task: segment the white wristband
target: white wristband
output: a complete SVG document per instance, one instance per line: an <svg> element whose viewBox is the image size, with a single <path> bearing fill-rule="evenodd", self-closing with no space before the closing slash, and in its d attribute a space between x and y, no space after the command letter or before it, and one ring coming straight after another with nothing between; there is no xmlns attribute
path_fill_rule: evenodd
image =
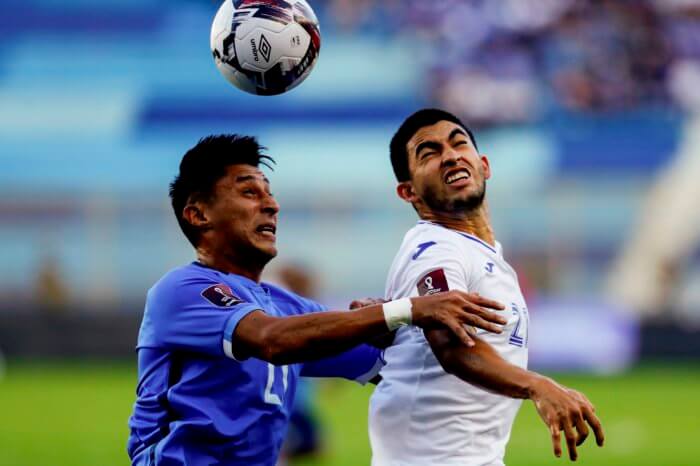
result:
<svg viewBox="0 0 700 466"><path fill-rule="evenodd" d="M397 300L391 301L383 304L383 311L386 323L389 330L392 331L402 326L411 325L412 321L412 303L410 298L402 298Z"/></svg>

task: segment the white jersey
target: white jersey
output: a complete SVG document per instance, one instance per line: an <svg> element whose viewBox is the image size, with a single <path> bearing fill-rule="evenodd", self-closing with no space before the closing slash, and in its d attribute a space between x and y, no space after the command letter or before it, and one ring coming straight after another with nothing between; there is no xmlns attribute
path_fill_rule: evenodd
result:
<svg viewBox="0 0 700 466"><path fill-rule="evenodd" d="M487 466L502 465L506 446L514 419L522 401L491 393L463 381L443 371L420 328L403 326L397 333L394 344L385 351L386 364L381 372L382 378L370 401L369 426L373 466ZM500 243L493 247L476 237L422 221L407 233L390 270L386 290L386 299L392 300L454 289L475 292L505 304L509 321L500 335L479 330L479 336L493 346L504 359L524 369L527 365L527 342L528 314L515 271L503 258Z"/></svg>

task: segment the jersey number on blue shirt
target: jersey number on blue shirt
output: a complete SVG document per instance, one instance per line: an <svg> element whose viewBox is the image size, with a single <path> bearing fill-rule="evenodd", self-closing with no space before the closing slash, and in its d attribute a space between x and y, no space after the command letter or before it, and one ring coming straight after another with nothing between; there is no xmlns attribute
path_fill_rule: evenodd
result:
<svg viewBox="0 0 700 466"><path fill-rule="evenodd" d="M283 399L287 389L288 381L288 366L286 365L279 367L268 362L268 375L267 382L264 394L264 401L269 404L281 406L283 405ZM277 369L281 370L283 390L281 394L279 395L273 392L273 390L275 383L275 374Z"/></svg>

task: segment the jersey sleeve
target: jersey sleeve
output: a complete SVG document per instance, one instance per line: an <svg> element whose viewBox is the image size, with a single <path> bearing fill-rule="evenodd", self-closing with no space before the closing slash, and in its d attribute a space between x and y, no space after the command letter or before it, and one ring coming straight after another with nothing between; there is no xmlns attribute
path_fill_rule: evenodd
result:
<svg viewBox="0 0 700 466"><path fill-rule="evenodd" d="M355 381L361 384L365 384L374 378L385 364L383 357L383 351L370 345L362 344L337 356L321 359L321 360L304 363L301 372L301 376L306 377L337 377Z"/></svg>
<svg viewBox="0 0 700 466"><path fill-rule="evenodd" d="M239 294L228 285L216 282L214 278L198 276L179 279L170 279L158 284L149 291L146 302L146 308L139 336L138 347L155 347L171 350L180 350L200 353L212 356L227 356L235 359L232 350L232 339L236 327L241 320L253 311L261 309L259 305L244 301Z"/></svg>
<svg viewBox="0 0 700 466"><path fill-rule="evenodd" d="M266 284L272 298L285 315L299 315L327 311L327 307L311 299L299 295L281 287Z"/></svg>
<svg viewBox="0 0 700 466"><path fill-rule="evenodd" d="M436 240L419 254L414 254L407 265L407 278L411 283L413 287L411 296L425 295L452 290L470 291L470 280L469 265L462 250L453 242ZM421 249L419 245L417 251Z"/></svg>

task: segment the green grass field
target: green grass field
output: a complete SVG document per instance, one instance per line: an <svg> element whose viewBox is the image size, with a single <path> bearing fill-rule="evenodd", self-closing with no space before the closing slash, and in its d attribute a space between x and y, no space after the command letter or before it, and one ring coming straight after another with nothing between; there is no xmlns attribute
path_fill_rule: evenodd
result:
<svg viewBox="0 0 700 466"><path fill-rule="evenodd" d="M131 365L122 363L95 362L51 364L10 363L0 385L0 466L105 466L129 464L125 453L126 425L134 395L135 373ZM595 404L606 429L607 441L605 448L599 450L592 441L581 447L578 465L685 466L700 465L700 365L669 366L643 366L620 377L562 376L557 379L585 392ZM298 462L294 466L358 466L370 463L366 426L367 401L372 389L340 381L323 383L319 391L319 413L328 434L326 451L322 457ZM508 466L544 466L569 462L553 457L547 431L530 404L526 402L516 422L507 457Z"/></svg>

